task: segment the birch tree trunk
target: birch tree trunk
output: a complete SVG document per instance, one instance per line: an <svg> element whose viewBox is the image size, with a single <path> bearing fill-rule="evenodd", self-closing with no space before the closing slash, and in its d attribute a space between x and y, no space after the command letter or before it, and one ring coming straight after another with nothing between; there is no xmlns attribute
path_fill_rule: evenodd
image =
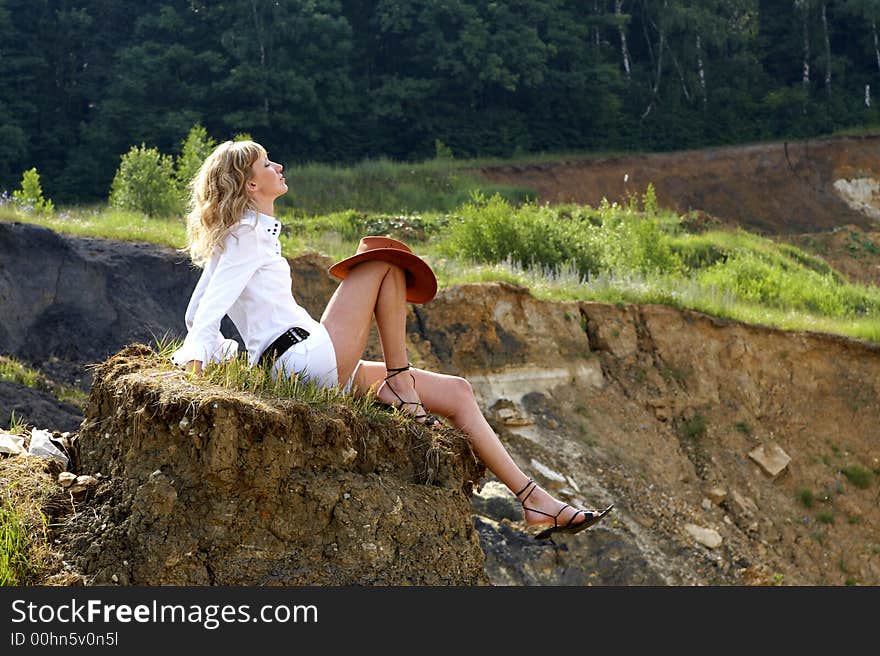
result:
<svg viewBox="0 0 880 656"><path fill-rule="evenodd" d="M808 13L808 3L804 0L800 2L802 14L803 40L804 38L803 51L804 56L803 61L803 73L802 82L805 89L808 90L810 83L810 45L809 36Z"/></svg>
<svg viewBox="0 0 880 656"><path fill-rule="evenodd" d="M621 24L619 24L619 28L621 51L623 66L627 80L629 81L631 77L631 68L626 36L626 32ZM615 0L615 15L619 17L622 15L623 5L623 0ZM878 51L878 66L880 66L880 51ZM875 31L875 48L877 40L876 31Z"/></svg>
<svg viewBox="0 0 880 656"><path fill-rule="evenodd" d="M829 95L831 94L831 81L832 77L831 68L831 61L830 40L828 26L826 7L827 7L827 2L823 1L821 7L821 14L823 26L826 65L825 76L825 84L826 90Z"/></svg>
<svg viewBox="0 0 880 656"><path fill-rule="evenodd" d="M654 84L652 86L652 94L651 99L646 109L641 116L642 120L648 116L652 110L656 102L662 75L662 68L665 43L665 33L663 29L656 24L653 20L649 19L652 25L659 35L659 39L655 64ZM647 31L645 30L646 39L648 40L649 52L653 53ZM663 10L667 9L667 0L664 0Z"/></svg>
<svg viewBox="0 0 880 656"><path fill-rule="evenodd" d="M701 38L698 33L696 36L696 48L697 62L699 81L701 89L704 108L707 104L707 89L705 75L705 70L702 58L701 49Z"/></svg>

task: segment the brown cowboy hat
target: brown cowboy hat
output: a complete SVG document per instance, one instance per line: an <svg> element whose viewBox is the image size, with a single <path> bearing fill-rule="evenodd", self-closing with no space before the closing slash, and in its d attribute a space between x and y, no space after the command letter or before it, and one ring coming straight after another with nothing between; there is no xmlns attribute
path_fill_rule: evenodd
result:
<svg viewBox="0 0 880 656"><path fill-rule="evenodd" d="M437 287L436 277L427 263L417 256L403 243L388 237L368 236L361 239L355 255L340 261L329 268L329 274L341 280L345 278L352 268L363 261L378 260L389 262L398 266L404 270L406 275L406 298L408 302L420 304L428 302L436 295Z"/></svg>

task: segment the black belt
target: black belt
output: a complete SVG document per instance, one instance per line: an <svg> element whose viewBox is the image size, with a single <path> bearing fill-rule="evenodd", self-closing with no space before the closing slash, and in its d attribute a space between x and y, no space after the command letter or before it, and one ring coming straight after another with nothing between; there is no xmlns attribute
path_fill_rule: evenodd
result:
<svg viewBox="0 0 880 656"><path fill-rule="evenodd" d="M259 364L262 365L271 360L275 360L279 357L291 347L309 337L310 333L301 327L292 327L286 331L268 346L259 358Z"/></svg>

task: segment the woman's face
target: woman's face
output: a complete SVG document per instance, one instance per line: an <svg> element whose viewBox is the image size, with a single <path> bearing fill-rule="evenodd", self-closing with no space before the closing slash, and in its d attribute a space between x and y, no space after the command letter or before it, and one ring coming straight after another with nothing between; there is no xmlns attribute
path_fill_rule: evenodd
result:
<svg viewBox="0 0 880 656"><path fill-rule="evenodd" d="M247 184L248 193L255 198L273 200L287 192L288 187L282 174L283 166L270 160L267 155L258 158L251 166L252 175Z"/></svg>

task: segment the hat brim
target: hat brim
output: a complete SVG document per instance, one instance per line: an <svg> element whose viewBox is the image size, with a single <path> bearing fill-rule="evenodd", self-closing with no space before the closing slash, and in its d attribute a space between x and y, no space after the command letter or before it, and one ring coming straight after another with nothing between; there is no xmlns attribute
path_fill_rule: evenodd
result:
<svg viewBox="0 0 880 656"><path fill-rule="evenodd" d="M330 267L328 273L342 281L355 266L363 262L373 260L385 261L397 265L406 272L406 298L407 302L419 304L425 303L433 299L437 291L437 280L431 268L418 256L396 248L376 248L344 259Z"/></svg>

